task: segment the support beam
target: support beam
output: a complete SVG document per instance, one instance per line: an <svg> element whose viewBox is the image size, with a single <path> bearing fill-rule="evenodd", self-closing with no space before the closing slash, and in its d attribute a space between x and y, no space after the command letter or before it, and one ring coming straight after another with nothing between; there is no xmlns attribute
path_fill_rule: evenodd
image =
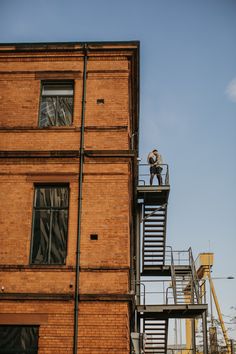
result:
<svg viewBox="0 0 236 354"><path fill-rule="evenodd" d="M206 311L204 311L202 315L202 321L203 337L203 354L208 354L208 347L207 330L207 318Z"/></svg>

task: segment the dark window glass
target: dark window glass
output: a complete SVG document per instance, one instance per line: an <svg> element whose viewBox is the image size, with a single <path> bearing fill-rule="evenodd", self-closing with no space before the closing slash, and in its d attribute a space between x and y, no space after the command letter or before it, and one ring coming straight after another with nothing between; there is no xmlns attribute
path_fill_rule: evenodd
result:
<svg viewBox="0 0 236 354"><path fill-rule="evenodd" d="M42 89L42 93L40 110L39 127L56 126L68 126L72 124L73 108L73 95L74 91L72 82L50 82L46 83L43 83Z"/></svg>
<svg viewBox="0 0 236 354"><path fill-rule="evenodd" d="M31 253L31 263L36 264L65 264L67 252L68 215L69 195L69 190L68 186L36 186L35 190L33 224L33 231Z"/></svg>
<svg viewBox="0 0 236 354"><path fill-rule="evenodd" d="M39 326L15 326L11 325L7 326L2 324L0 327L0 354L29 354L38 354L38 338Z"/></svg>

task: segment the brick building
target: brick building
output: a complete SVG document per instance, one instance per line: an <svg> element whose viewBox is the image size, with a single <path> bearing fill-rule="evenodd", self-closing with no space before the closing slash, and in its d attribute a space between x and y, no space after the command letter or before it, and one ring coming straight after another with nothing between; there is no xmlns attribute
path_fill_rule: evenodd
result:
<svg viewBox="0 0 236 354"><path fill-rule="evenodd" d="M138 118L139 44L135 42L113 43L5 44L0 46L0 140L1 144L0 197L1 224L0 271L0 353L77 353L87 353L94 354L117 353L121 354L130 353L130 333L133 327L134 291L134 266L133 262L135 231L135 197L136 161L138 146Z"/></svg>

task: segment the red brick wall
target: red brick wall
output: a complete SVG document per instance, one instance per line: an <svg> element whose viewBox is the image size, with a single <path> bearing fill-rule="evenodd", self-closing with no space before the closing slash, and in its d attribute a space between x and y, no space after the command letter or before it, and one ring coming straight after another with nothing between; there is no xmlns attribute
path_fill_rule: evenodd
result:
<svg viewBox="0 0 236 354"><path fill-rule="evenodd" d="M1 159L0 184L1 215L0 232L1 237L0 260L0 286L3 286L2 296L15 296L15 300L0 300L0 323L2 314L22 313L38 315L42 313L47 315L48 320L40 325L39 353L72 353L73 333L73 317L74 301L22 300L17 299L17 294L24 296L28 294L41 297L52 294L73 296L75 284L75 260L77 229L79 158L41 158L36 156L32 158ZM86 158L84 167L80 261L80 292L84 297L79 306L79 353L101 354L106 353L129 353L129 337L130 333L129 302L114 299L116 295L125 296L129 295L130 248L132 195L130 193L130 184L132 180L130 173L130 158ZM5 54L5 61L0 56L0 139L0 149L7 151L34 151L41 152L51 150L79 150L80 136L83 62L81 53L77 55L61 53L25 54ZM85 150L128 150L130 146L130 64L128 58L121 53L115 56L108 53L106 57L93 56L88 62L87 89L85 124ZM67 256L66 265L53 267L31 266L29 257L31 240L34 183L68 182L70 186L70 195ZM75 77L74 108L73 125L69 127L52 127L45 129L38 129L38 121L41 79L51 77L56 70L59 79L70 76ZM87 295L111 296L110 301L85 301ZM90 234L98 234L98 240L90 240ZM104 99L104 105L97 104L97 99Z"/></svg>
<svg viewBox="0 0 236 354"><path fill-rule="evenodd" d="M11 316L11 323L18 324L31 322L32 325L37 323L39 326L39 354L51 354L60 353L58 354L72 353L73 347L73 301L29 301L31 302L19 301L14 303L11 301L0 301L0 324L2 324L1 318L5 318L5 323L10 314L21 314L21 320L15 316ZM82 302L79 308L79 326L78 353L88 354L118 353L123 354L129 353L129 321L128 308L127 304L119 302L115 303L105 302Z"/></svg>

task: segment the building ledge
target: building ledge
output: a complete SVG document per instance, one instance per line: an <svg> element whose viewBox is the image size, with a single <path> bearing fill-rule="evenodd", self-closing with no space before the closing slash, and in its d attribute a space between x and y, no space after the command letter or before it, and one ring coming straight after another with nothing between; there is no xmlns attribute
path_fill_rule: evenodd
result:
<svg viewBox="0 0 236 354"><path fill-rule="evenodd" d="M0 301L5 300L9 301L10 300L16 301L17 300L24 300L22 301L29 300L37 300L56 301L68 301L73 299L74 298L74 294L70 293L49 293L51 294L43 293L1 293L0 296Z"/></svg>

